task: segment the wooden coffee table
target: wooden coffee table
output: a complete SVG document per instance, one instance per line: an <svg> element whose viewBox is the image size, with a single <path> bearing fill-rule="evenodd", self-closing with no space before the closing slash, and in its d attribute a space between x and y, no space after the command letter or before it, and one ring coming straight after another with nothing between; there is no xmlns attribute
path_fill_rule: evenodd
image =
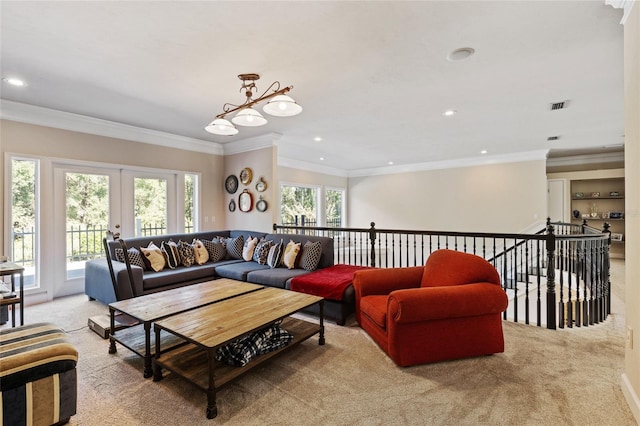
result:
<svg viewBox="0 0 640 426"><path fill-rule="evenodd" d="M216 397L216 390L233 379L243 374L280 353L319 333L319 344L324 346L323 298L316 296L274 288L264 288L263 290L238 296L221 302L196 309L154 322L156 345L154 364L154 381L162 380L162 368L169 370L191 382L207 394L207 403L206 414L207 418L213 418L217 416ZM243 367L235 367L215 360L216 350L221 346L273 323L283 319L282 327L295 336L290 344L282 348L256 357ZM288 316L317 303L320 309L319 324L293 318ZM166 331L184 340L184 344L164 352L159 349L160 331Z"/></svg>
<svg viewBox="0 0 640 426"><path fill-rule="evenodd" d="M162 338L157 342L152 342L151 329L152 322L196 308L215 303L244 294L263 289L263 286L224 278L150 294L109 304L110 318L110 342L109 353L116 353L116 341L144 358L144 370L143 374L145 378L152 377L152 347L158 347L158 343L162 343L162 351L166 350L183 342L171 335ZM141 324L123 329L116 332L115 327L115 314L118 312L125 314L140 322Z"/></svg>

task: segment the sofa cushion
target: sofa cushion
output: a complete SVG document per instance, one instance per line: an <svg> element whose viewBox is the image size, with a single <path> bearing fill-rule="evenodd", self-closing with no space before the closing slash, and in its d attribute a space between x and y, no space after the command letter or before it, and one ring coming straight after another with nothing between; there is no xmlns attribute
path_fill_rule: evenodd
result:
<svg viewBox="0 0 640 426"><path fill-rule="evenodd" d="M307 240L313 242L317 241L321 242L322 248L322 253L320 261L318 265L318 269L325 268L334 264L334 243L333 238L321 236L290 234L274 233L276 234L267 234L265 238L275 241L280 241L282 238L285 242L292 241L304 244Z"/></svg>
<svg viewBox="0 0 640 426"><path fill-rule="evenodd" d="M279 266L281 262L282 258L283 250L283 244L282 239L280 243L276 243L270 247L269 252L267 258L267 265L271 267L271 268L275 268Z"/></svg>
<svg viewBox="0 0 640 426"><path fill-rule="evenodd" d="M193 250L194 254L195 263L199 265L206 263L209 259L209 255L208 251L200 239L194 239L192 243Z"/></svg>
<svg viewBox="0 0 640 426"><path fill-rule="evenodd" d="M139 250L134 247L132 247L127 249L130 264L133 265L138 266L144 269L146 268L145 264L143 261L142 256ZM122 248L115 249L116 260L121 262L125 262L124 256L124 252Z"/></svg>
<svg viewBox="0 0 640 426"><path fill-rule="evenodd" d="M165 258L160 248L156 246L153 242L150 242L148 247L140 247L140 251L147 270L152 270L157 272L163 270L166 264Z"/></svg>
<svg viewBox="0 0 640 426"><path fill-rule="evenodd" d="M320 242L315 242L307 241L302 248L300 259L299 263L300 267L308 271L313 271L317 268L322 252L322 247Z"/></svg>
<svg viewBox="0 0 640 426"><path fill-rule="evenodd" d="M215 272L215 265L211 263L207 263L203 265L194 265L190 267L179 267L175 269L165 269L159 272L149 272L143 275L143 290L150 290L178 283L199 280L206 281L206 279L213 279Z"/></svg>
<svg viewBox="0 0 640 426"><path fill-rule="evenodd" d="M258 238L256 238L249 236L245 241L242 251L242 258L246 261L251 261L253 258L253 254L258 243Z"/></svg>
<svg viewBox="0 0 640 426"><path fill-rule="evenodd" d="M227 258L234 259L243 259L242 252L243 254L244 239L245 241L243 234L233 238L228 238L224 239L224 243L227 253Z"/></svg>
<svg viewBox="0 0 640 426"><path fill-rule="evenodd" d="M296 264L296 260L298 255L300 251L301 244L297 243L291 240L287 244L284 251L282 263L289 269L295 268Z"/></svg>
<svg viewBox="0 0 640 426"><path fill-rule="evenodd" d="M387 303L388 299L388 295L373 295L371 296L367 296L360 299L360 310L362 315L365 315L381 328L386 330Z"/></svg>
<svg viewBox="0 0 640 426"><path fill-rule="evenodd" d="M195 258L192 245L184 241L180 240L178 243L178 253L179 251L182 266L188 267L192 266L195 262Z"/></svg>
<svg viewBox="0 0 640 426"><path fill-rule="evenodd" d="M239 262L222 265L215 268L216 274L224 278L228 278L237 280L242 281L247 281L247 275L249 272L264 269L269 269L268 265L260 265L255 262Z"/></svg>
<svg viewBox="0 0 640 426"><path fill-rule="evenodd" d="M267 264L267 260L271 246L273 245L273 240L262 240L258 242L258 243L254 251L253 256L253 261L257 262L258 264L265 265Z"/></svg>
<svg viewBox="0 0 640 426"><path fill-rule="evenodd" d="M279 288L285 288L288 281L293 278L300 275L308 274L309 272L303 269L289 269L280 267L278 268L271 268L265 265L265 269L255 270L247 273L246 280L251 283L261 284Z"/></svg>
<svg viewBox="0 0 640 426"><path fill-rule="evenodd" d="M480 256L446 249L442 249L433 252L428 258L425 267L420 287L449 286L462 285L471 283L486 282L500 285L500 278L494 266Z"/></svg>
<svg viewBox="0 0 640 426"><path fill-rule="evenodd" d="M180 265L180 256L178 252L177 245L176 243L170 240L169 242L163 241L161 244L161 249L165 257L167 265L170 269L174 269Z"/></svg>
<svg viewBox="0 0 640 426"><path fill-rule="evenodd" d="M224 259L226 255L226 250L224 246L221 242L217 241L206 240L202 240L203 245L205 246L209 254L209 261L214 262L218 262Z"/></svg>

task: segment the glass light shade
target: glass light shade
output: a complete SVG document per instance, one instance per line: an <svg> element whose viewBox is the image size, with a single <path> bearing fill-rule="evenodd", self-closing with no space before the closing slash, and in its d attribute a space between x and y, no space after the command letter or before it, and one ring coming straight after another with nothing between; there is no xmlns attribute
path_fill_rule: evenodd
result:
<svg viewBox="0 0 640 426"><path fill-rule="evenodd" d="M205 128L206 131L213 134L220 135L231 136L237 134L238 130L228 120L219 118L221 119L216 119L207 126Z"/></svg>
<svg viewBox="0 0 640 426"><path fill-rule="evenodd" d="M245 108L237 113L231 120L234 124L242 126L261 126L267 124L267 120L258 112L252 108Z"/></svg>
<svg viewBox="0 0 640 426"><path fill-rule="evenodd" d="M284 95L277 95L270 100L263 108L263 111L268 114L275 116L285 117L297 115L302 111L302 107L296 103L293 99L288 96Z"/></svg>

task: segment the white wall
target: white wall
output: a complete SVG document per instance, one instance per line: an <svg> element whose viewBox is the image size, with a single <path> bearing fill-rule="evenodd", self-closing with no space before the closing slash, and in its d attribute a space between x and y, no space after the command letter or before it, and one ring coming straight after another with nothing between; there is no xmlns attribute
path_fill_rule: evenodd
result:
<svg viewBox="0 0 640 426"><path fill-rule="evenodd" d="M278 215L278 208L277 204L278 192L276 163L277 147L269 147L261 149L225 156L225 172L219 185L223 187L226 177L233 174L238 177L242 169L249 167L253 173L252 181L247 185L239 184L238 191L234 194L229 194L223 189L224 194L222 198L225 210L225 222L228 229L241 229L268 232L272 232L272 226ZM238 207L239 195L246 189L253 197L253 209L248 212L241 212ZM263 212L258 211L254 206L261 195L267 203L267 210ZM267 189L263 192L257 192L255 186L260 177L263 177L267 184ZM229 211L228 206L231 200L235 200L236 208L234 212Z"/></svg>
<svg viewBox="0 0 640 426"><path fill-rule="evenodd" d="M628 237L625 246L626 251L625 276L625 303L627 307L625 315L627 326L633 329L634 337L633 349L627 342L625 352L625 371L622 377L622 388L638 423L640 424L640 309L640 245L640 83L640 4L636 1L624 26L625 122L625 204L625 224Z"/></svg>
<svg viewBox="0 0 640 426"><path fill-rule="evenodd" d="M365 177L354 177L349 179L349 214L351 227L368 227L371 221L375 222L377 228L485 232L521 232L535 222L544 221L547 210L546 167L544 160L476 166Z"/></svg>

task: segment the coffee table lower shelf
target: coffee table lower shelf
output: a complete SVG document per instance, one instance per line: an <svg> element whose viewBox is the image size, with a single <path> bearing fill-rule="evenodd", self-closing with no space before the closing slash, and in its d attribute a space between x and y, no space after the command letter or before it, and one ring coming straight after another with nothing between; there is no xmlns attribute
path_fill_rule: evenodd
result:
<svg viewBox="0 0 640 426"><path fill-rule="evenodd" d="M209 395L224 385L286 350L306 340L320 332L320 325L287 316L282 323L282 327L291 333L295 338L286 346L277 350L255 357L246 365L242 367L236 367L217 361L213 362L213 374L210 375L207 351L197 345L186 343L167 351L163 351L160 356L153 359L154 367L153 381L158 381L162 379L162 367L180 376L189 381ZM217 414L217 409L211 413L208 405L207 410L207 418L214 418ZM213 389L209 385L209 378L213 377Z"/></svg>

